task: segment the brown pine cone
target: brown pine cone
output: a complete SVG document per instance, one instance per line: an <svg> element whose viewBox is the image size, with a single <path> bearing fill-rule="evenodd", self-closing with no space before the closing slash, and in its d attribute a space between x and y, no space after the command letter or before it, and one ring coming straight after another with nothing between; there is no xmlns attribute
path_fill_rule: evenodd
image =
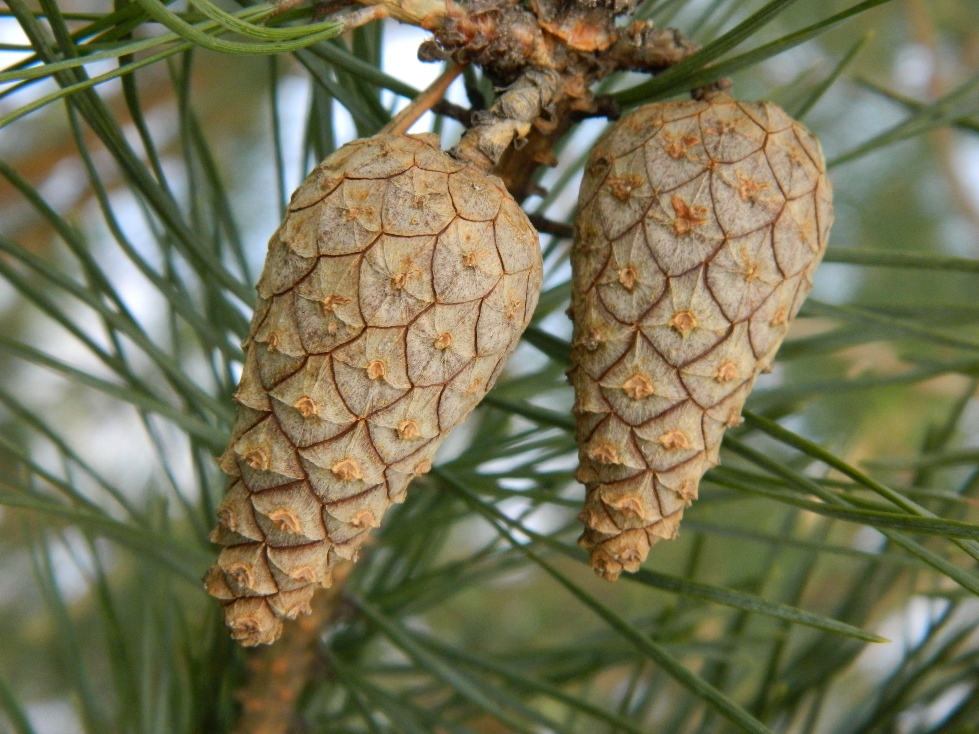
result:
<svg viewBox="0 0 979 734"><path fill-rule="evenodd" d="M331 583L331 567L341 559L352 559L391 503L403 501L409 480L430 469L435 453L451 428L462 422L493 385L533 313L540 290L542 269L538 235L501 182L455 160L439 149L437 136L380 136L347 144L319 165L293 195L286 218L270 242L236 399L239 413L229 447L219 462L231 481L212 540L225 546L205 580L207 591L222 601L233 636L245 646L271 642L280 635L283 620L307 613L314 589Z"/></svg>
<svg viewBox="0 0 979 734"><path fill-rule="evenodd" d="M831 190L818 140L771 102L745 103L721 94L708 101L675 101L644 106L617 122L594 147L581 187L573 256L572 316L574 323L570 377L576 393L575 411L580 462L578 477L587 487L580 544L589 550L595 572L613 581L623 570L636 571L654 542L675 537L684 508L696 498L701 475L719 461L719 448L725 428L739 423L742 406L760 371L768 370L790 324L811 288L813 273L824 251L832 218Z"/></svg>

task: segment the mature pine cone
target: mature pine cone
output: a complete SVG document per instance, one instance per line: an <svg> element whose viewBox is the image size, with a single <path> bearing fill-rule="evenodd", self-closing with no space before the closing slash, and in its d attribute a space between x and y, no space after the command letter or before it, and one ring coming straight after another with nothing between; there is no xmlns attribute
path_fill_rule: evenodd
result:
<svg viewBox="0 0 979 734"><path fill-rule="evenodd" d="M588 490L581 518L586 527L579 542L590 551L594 569L613 581L623 569L634 572L658 539L675 537L684 508L696 498L701 476L717 462L723 430L740 422L740 412L759 372L770 369L775 353L812 285L813 273L823 253L832 219L831 191L818 139L771 102L745 103L721 94L708 101L675 101L644 106L619 121L595 146L581 186L573 257L572 315L574 324L570 378L574 386L580 465L578 476Z"/></svg>
<svg viewBox="0 0 979 734"><path fill-rule="evenodd" d="M358 549L392 503L403 501L409 480L429 470L436 451L451 428L463 421L494 383L532 315L540 291L542 271L538 234L499 180L460 163L439 149L436 136L380 136L347 144L320 164L293 195L287 216L271 240L248 339L244 369L236 396L238 417L228 449L219 461L231 484L211 540L226 546L204 580L208 591L222 601L233 636L246 646L272 642L280 635L283 620L307 613L314 588L331 584L330 568L340 559L355 559Z"/></svg>

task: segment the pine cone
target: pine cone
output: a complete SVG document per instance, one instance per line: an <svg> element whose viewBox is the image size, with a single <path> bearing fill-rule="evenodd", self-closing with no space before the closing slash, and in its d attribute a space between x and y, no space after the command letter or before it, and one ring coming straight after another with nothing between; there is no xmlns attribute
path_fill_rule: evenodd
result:
<svg viewBox="0 0 979 734"><path fill-rule="evenodd" d="M460 163L439 149L437 136L379 136L347 144L320 164L293 195L287 216L270 242L237 393L238 415L229 447L219 462L231 480L211 540L226 546L205 579L207 591L222 601L233 636L246 646L272 642L279 636L283 620L307 613L314 588L331 583L331 568L339 559L356 559L358 549L392 503L402 502L410 479L429 470L435 453L451 428L463 421L494 383L532 315L539 294L542 272L538 234L499 180Z"/></svg>
<svg viewBox="0 0 979 734"><path fill-rule="evenodd" d="M823 253L832 219L831 191L818 139L771 102L745 103L720 94L709 101L676 101L644 106L622 119L594 146L581 188L573 256L572 316L574 323L570 377L574 390L580 465L578 476L588 490L581 518L586 528L578 543L590 551L593 569L613 581L623 569L635 572L657 540L674 538L684 509L695 499L703 472L718 463L723 430L740 422L741 409L759 373L770 369L775 353L812 285L813 273Z"/></svg>

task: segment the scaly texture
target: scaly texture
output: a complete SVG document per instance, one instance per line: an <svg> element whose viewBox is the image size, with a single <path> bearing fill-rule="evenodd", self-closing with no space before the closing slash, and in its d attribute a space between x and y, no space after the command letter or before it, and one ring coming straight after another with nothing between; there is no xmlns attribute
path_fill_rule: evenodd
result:
<svg viewBox="0 0 979 734"><path fill-rule="evenodd" d="M225 546L205 580L208 591L222 601L233 636L246 646L272 642L280 635L283 620L307 613L315 587L330 584L330 568L340 559L355 559L358 549L392 503L403 501L409 480L430 468L435 452L451 428L463 421L494 383L532 315L539 293L542 271L538 234L499 180L456 161L438 148L437 136L377 136L347 144L320 164L294 194L285 220L270 242L236 399L239 415L220 467L231 477L212 540Z"/></svg>
<svg viewBox="0 0 979 734"><path fill-rule="evenodd" d="M581 186L573 256L572 314L574 325L570 378L576 392L575 411L580 462L578 477L587 487L580 544L590 551L593 569L612 581L624 570L636 571L654 542L675 537L684 508L695 499L703 472L717 463L723 431L740 422L741 409L760 371L768 370L790 324L812 286L812 276L825 248L832 217L831 190L818 140L773 103L743 103L721 94L708 101L677 101L644 106L619 121L595 146Z"/></svg>

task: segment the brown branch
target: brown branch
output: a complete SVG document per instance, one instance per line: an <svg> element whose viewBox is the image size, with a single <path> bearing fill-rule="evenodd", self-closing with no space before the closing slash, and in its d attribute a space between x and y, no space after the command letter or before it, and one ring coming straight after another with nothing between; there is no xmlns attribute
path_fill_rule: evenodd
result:
<svg viewBox="0 0 979 734"><path fill-rule="evenodd" d="M606 56L616 70L627 70L654 73L664 70L684 59L698 49L698 45L685 39L678 30L669 28L665 29L655 28L652 23L637 21L623 29Z"/></svg>
<svg viewBox="0 0 979 734"><path fill-rule="evenodd" d="M624 69L656 72L669 67L698 49L674 30L655 29L651 23L638 21L618 30L613 18L632 7L628 0L596 0L582 3L563 0L536 0L529 8L517 3L474 0L465 10L453 5L434 30L434 38L419 49L422 58L466 60L482 67L487 77L506 88L489 110L472 115L473 124L450 154L484 171L494 168L519 203L531 193L533 178L538 165L554 165L553 145L578 121L589 116L618 117L618 108L606 98L596 99L590 89L593 83L615 71Z"/></svg>
<svg viewBox="0 0 979 734"><path fill-rule="evenodd" d="M515 141L526 139L536 122L540 128L540 121L555 99L559 97L564 82L559 74L549 69L529 69L502 94L488 110L474 115L475 124L450 152L455 157L484 171L492 168Z"/></svg>
<svg viewBox="0 0 979 734"><path fill-rule="evenodd" d="M360 4L366 6L375 6L383 9L386 14L402 22L423 27L430 27L445 15L452 0L355 0Z"/></svg>
<svg viewBox="0 0 979 734"><path fill-rule="evenodd" d="M318 593L312 601L312 613L284 626L283 636L273 644L249 653L247 681L237 694L242 710L232 734L287 734L294 723L296 703L303 689L311 679L318 662L317 649L321 633L334 621L342 607L342 594L344 583L353 565L348 563L333 568L333 586Z"/></svg>
<svg viewBox="0 0 979 734"><path fill-rule="evenodd" d="M460 64L452 64L428 87L418 95L402 110L393 117L391 121L380 130L380 134L405 134L410 127L427 111L437 104L453 81L462 73L464 66Z"/></svg>
<svg viewBox="0 0 979 734"><path fill-rule="evenodd" d="M314 2L313 7L313 19L316 21L321 21L336 13L345 10L351 6L356 4L356 0L324 0L320 2ZM280 0L276 5L276 10L273 15L281 13L283 9L301 4L300 0Z"/></svg>
<svg viewBox="0 0 979 734"><path fill-rule="evenodd" d="M432 108L433 112L455 120L467 128L472 127L474 111L443 99L436 103Z"/></svg>
<svg viewBox="0 0 979 734"><path fill-rule="evenodd" d="M530 214L528 217L535 229L544 234L548 234L563 239L571 239L574 234L574 227L570 224L554 221L540 215Z"/></svg>
<svg viewBox="0 0 979 734"><path fill-rule="evenodd" d="M530 132L520 141L520 145L509 146L502 155L494 171L503 181L508 190L518 203L522 203L526 198L538 192L534 181L535 173L540 165L553 166L556 162L552 147L573 125L572 117L569 110L571 100L563 99L555 111L553 122L542 124L541 120L531 127Z"/></svg>

